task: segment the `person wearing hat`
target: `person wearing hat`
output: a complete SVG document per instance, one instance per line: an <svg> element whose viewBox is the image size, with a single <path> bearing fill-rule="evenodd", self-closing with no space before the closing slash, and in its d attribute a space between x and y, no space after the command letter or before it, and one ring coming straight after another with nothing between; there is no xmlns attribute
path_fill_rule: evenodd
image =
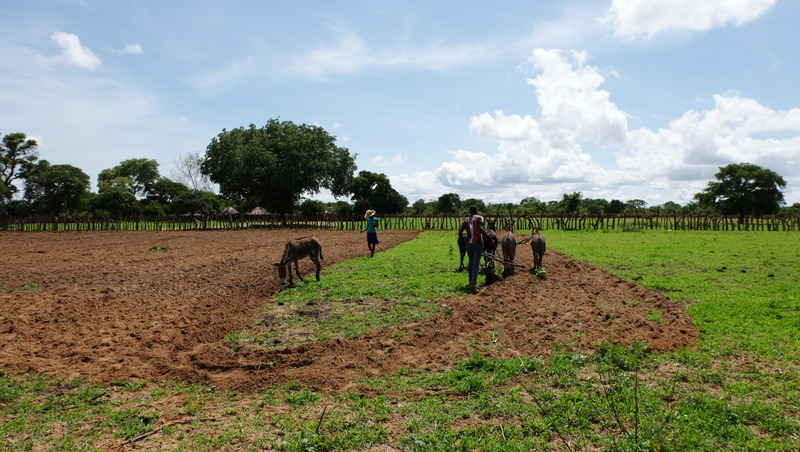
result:
<svg viewBox="0 0 800 452"><path fill-rule="evenodd" d="M364 217L367 223L366 227L359 232L367 231L367 241L371 254L370 258L374 256L376 245L379 244L377 233L377 229L376 229L379 219L375 217L376 211L371 209L366 211Z"/></svg>

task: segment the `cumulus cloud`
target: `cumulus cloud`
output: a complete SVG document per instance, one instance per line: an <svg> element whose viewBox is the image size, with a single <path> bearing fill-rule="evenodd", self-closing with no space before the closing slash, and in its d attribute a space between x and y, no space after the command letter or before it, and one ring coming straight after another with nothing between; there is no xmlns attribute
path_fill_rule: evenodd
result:
<svg viewBox="0 0 800 452"><path fill-rule="evenodd" d="M795 108L785 111L774 110L764 106L755 100L742 97L738 92L713 95L714 108L703 111L690 110L678 119L671 121L668 128L655 131L641 129L630 132L627 149L617 155L617 162L620 169L646 175L648 177L667 177L674 180L685 180L697 177L707 168L714 168L737 162L748 162L773 168L787 175L798 175L797 163L800 159L800 109ZM786 138L758 138L761 136L786 136Z"/></svg>
<svg viewBox="0 0 800 452"><path fill-rule="evenodd" d="M632 40L642 38L646 39L665 32L686 30L693 31L702 31L733 24L738 26L756 19L773 7L778 0L613 0L611 8L602 21L612 27L615 35L620 38Z"/></svg>
<svg viewBox="0 0 800 452"><path fill-rule="evenodd" d="M59 45L63 49L62 53L52 58L51 61L59 64L72 65L78 66L93 71L102 64L101 60L88 48L81 45L79 38L76 35L59 31L57 31L51 34L51 39Z"/></svg>
<svg viewBox="0 0 800 452"><path fill-rule="evenodd" d="M775 170L790 181L800 177L800 109L774 110L734 91L713 95L714 106L706 110L689 110L663 128L628 130L627 114L611 101L610 93L601 88L605 79L598 68L587 64L589 59L586 53L536 49L528 63L536 75L527 82L534 90L540 116L509 114L500 111L475 115L469 127L486 140L497 142L496 152L452 151L448 160L432 171L392 178L392 183L411 195L426 198L426 194L418 191L422 185L442 193L454 192L466 197L478 197L488 202L506 202L532 196L542 199L559 199L563 193L582 191L586 197L625 200L640 196L653 206L668 201L687 202L711 180L720 167L732 163L748 162ZM601 166L592 156L601 155L613 156L612 164Z"/></svg>

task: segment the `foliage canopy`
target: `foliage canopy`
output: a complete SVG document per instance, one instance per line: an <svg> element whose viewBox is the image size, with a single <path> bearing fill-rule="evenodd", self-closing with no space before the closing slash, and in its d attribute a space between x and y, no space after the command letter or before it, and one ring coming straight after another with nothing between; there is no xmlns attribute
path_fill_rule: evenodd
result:
<svg viewBox="0 0 800 452"><path fill-rule="evenodd" d="M4 136L0 145L0 205L4 204L6 200L10 200L18 190L11 182L25 177L25 173L35 162L38 158L38 154L36 150L38 143L34 140L28 139L24 133L12 133Z"/></svg>
<svg viewBox="0 0 800 452"><path fill-rule="evenodd" d="M107 190L112 186L121 186L127 190L136 197L144 197L148 195L151 188L158 180L160 176L158 169L159 165L157 161L153 159L139 158L124 160L118 165L113 168L102 170L98 176L98 184L99 192L101 193Z"/></svg>
<svg viewBox="0 0 800 452"><path fill-rule="evenodd" d="M360 171L357 177L354 178L351 186L352 198L355 202L353 210L356 212L364 212L368 209L376 209L380 214L402 213L408 205L408 199L393 188L388 178L385 174L380 174L367 171Z"/></svg>
<svg viewBox="0 0 800 452"><path fill-rule="evenodd" d="M282 214L293 212L303 193L317 193L323 188L329 189L333 196L338 197L348 194L356 166L354 157L350 155L349 150L335 145L335 138L320 127L270 119L265 126L258 128L252 123L248 128L241 127L229 131L224 129L208 146L201 170L214 182L218 184L222 195L235 200L252 202Z"/></svg>
<svg viewBox="0 0 800 452"><path fill-rule="evenodd" d="M707 188L693 196L701 206L710 208L727 215L738 215L741 219L746 215L752 215L759 216L778 213L785 200L781 189L785 188L786 184L785 180L775 172L750 163L740 163L720 167L720 171L715 176L717 181L708 182Z"/></svg>
<svg viewBox="0 0 800 452"><path fill-rule="evenodd" d="M51 165L47 160L43 160L31 166L26 173L25 199L31 203L33 210L39 213L58 215L75 212L81 209L83 203L87 201L89 197L90 178L84 171L71 165Z"/></svg>

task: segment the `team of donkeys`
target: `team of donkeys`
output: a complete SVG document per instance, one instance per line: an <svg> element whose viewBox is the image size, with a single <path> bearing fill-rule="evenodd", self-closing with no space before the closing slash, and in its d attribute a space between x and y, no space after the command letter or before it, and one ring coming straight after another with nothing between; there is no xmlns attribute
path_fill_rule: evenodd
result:
<svg viewBox="0 0 800 452"><path fill-rule="evenodd" d="M516 267L521 267L516 261L516 249L517 245L530 242L533 254L533 273L543 271L542 261L546 250L546 240L540 233L538 227L533 227L531 236L518 242L513 231L514 220L506 222L506 234L500 242L496 235L496 220L488 220L483 255L486 267L493 273L493 265L496 260L503 265L503 278L513 275ZM315 237L309 236L292 240L287 243L279 263L275 264L278 268L279 278L282 285L287 284L287 275L289 284L293 285L292 266L294 264L294 272L300 280L304 281L299 271L298 261L307 257L311 259L316 268L316 281L320 280L321 263L319 259L323 259L321 242ZM460 253L460 262L459 271L463 271L467 244L467 237L459 233L457 240ZM502 251L502 258L496 253L499 244Z"/></svg>

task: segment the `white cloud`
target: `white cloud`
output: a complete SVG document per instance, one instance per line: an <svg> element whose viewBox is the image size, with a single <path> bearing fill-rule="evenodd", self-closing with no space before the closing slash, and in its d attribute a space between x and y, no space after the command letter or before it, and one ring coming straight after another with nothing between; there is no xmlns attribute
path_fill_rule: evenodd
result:
<svg viewBox="0 0 800 452"><path fill-rule="evenodd" d="M714 105L713 109L702 111L691 110L669 124L669 128L655 131L641 129L630 132L627 150L618 154L618 165L620 169L651 177L666 176L673 180L688 180L713 174L717 167L733 163L747 162L765 166L784 175L800 175L800 169L796 163L800 161L800 109L796 108L786 111L778 111L765 107L755 100L744 98L735 92L713 95ZM783 135L787 138L759 138L761 134L773 137ZM796 162L788 166L786 162Z"/></svg>
<svg viewBox="0 0 800 452"><path fill-rule="evenodd" d="M532 79L528 79L528 83L536 88L538 101L543 118L542 127L551 139L572 141L595 140L605 144L617 143L624 140L627 127L626 115L610 101L610 93L599 88L605 80L598 68L587 65L589 55L585 52L573 52L567 58L558 50L536 49L528 63L540 74Z"/></svg>
<svg viewBox="0 0 800 452"><path fill-rule="evenodd" d="M57 43L63 50L61 54L50 59L50 61L61 64L78 66L93 71L102 64L101 60L88 48L81 45L79 38L76 35L59 31L57 31L51 34L51 39Z"/></svg>
<svg viewBox="0 0 800 452"><path fill-rule="evenodd" d="M469 127L483 138L498 143L495 153L460 150L449 153L451 158L433 171L391 178L393 183L402 186L402 192L418 199L454 192L464 197L477 197L489 202L506 202L532 196L547 200L559 199L563 193L582 191L586 197L612 199L644 199L652 206L671 200L685 204L711 180L720 167L732 163L748 162L772 169L791 181L800 177L800 109L776 111L733 91L713 96L714 107L704 111L690 110L664 128L628 130L627 115L610 100L610 93L600 88L605 80L597 68L587 65L588 54L536 49L529 63L538 74L527 82L534 88L541 117L512 115L499 111L474 116ZM614 153L617 165L604 167L594 161L593 152Z"/></svg>
<svg viewBox="0 0 800 452"><path fill-rule="evenodd" d="M126 44L122 52L122 53L129 54L143 54L143 49L141 45L137 43L133 44L127 43L129 44Z"/></svg>
<svg viewBox="0 0 800 452"><path fill-rule="evenodd" d="M756 19L774 6L778 0L613 0L611 7L603 21L612 27L616 36L626 39L650 38L664 32L685 30L694 31L704 31L730 24L741 25Z"/></svg>
<svg viewBox="0 0 800 452"><path fill-rule="evenodd" d="M444 70L465 65L497 58L498 53L494 46L487 43L465 44L450 46L439 43L432 43L425 47L414 49L391 47L374 49L357 33L341 28L334 28L333 31L338 35L338 39L333 45L313 50L289 60L285 70L289 75L318 80L324 80L331 75L342 74L353 74L372 69Z"/></svg>
<svg viewBox="0 0 800 452"><path fill-rule="evenodd" d="M370 163L375 166L388 168L400 166L406 163L408 159L405 155L401 154L397 154L387 159L383 156L378 156L371 159Z"/></svg>

